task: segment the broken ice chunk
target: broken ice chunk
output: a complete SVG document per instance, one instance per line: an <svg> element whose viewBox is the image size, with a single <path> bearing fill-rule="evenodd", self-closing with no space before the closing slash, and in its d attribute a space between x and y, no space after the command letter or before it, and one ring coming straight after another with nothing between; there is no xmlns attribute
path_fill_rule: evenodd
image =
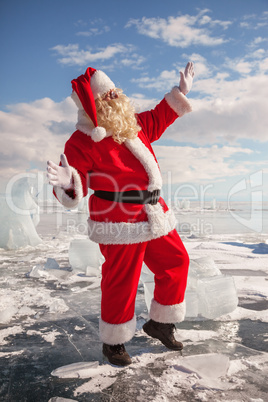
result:
<svg viewBox="0 0 268 402"><path fill-rule="evenodd" d="M69 260L71 267L75 270L79 270L86 273L87 275L96 276L100 275L100 267L103 261L103 258L97 243L93 242L89 239L75 239L71 241L69 249Z"/></svg>
<svg viewBox="0 0 268 402"><path fill-rule="evenodd" d="M186 312L186 317L193 318L193 317L197 317L199 312L198 300L198 296L197 292L192 290L188 290L185 294Z"/></svg>
<svg viewBox="0 0 268 402"><path fill-rule="evenodd" d="M153 283L152 281L150 282L144 282L144 293L146 306L148 311L150 311L151 301L153 297L155 284L153 280Z"/></svg>
<svg viewBox="0 0 268 402"><path fill-rule="evenodd" d="M10 194L7 194L5 198L0 198L0 207L2 220L1 224L0 239L0 247L5 249L12 250L29 245L31 246L35 246L42 242L41 238L38 235L35 228L39 221L39 208L31 193L31 189L28 178L25 177L14 182L10 190Z"/></svg>
<svg viewBox="0 0 268 402"><path fill-rule="evenodd" d="M53 258L47 258L47 260L45 264L44 263L44 268L47 269L60 269L58 262Z"/></svg>
<svg viewBox="0 0 268 402"><path fill-rule="evenodd" d="M233 278L230 276L220 275L222 276L218 276L205 278L198 280L198 288L199 310L199 314L204 317L210 319L214 319L218 317L226 314L233 311L237 307L238 303L238 299L236 290Z"/></svg>
<svg viewBox="0 0 268 402"><path fill-rule="evenodd" d="M64 366L60 367L56 369L51 372L51 375L54 376L61 378L87 378L92 377L98 370L99 364L98 360L93 362L79 362Z"/></svg>
<svg viewBox="0 0 268 402"><path fill-rule="evenodd" d="M191 269L195 272L196 276L201 277L209 277L217 275L221 275L221 271L219 269L216 265L213 259L209 256L204 256L206 257L202 257L192 260L191 260L189 269L191 272Z"/></svg>
<svg viewBox="0 0 268 402"><path fill-rule="evenodd" d="M57 280L66 279L70 274L69 270L60 268L59 264L58 263L55 259L51 258L47 258L47 262L43 265L39 264L34 266L33 267L27 274L26 272L26 277L39 278L45 278L49 280Z"/></svg>
<svg viewBox="0 0 268 402"><path fill-rule="evenodd" d="M192 373L196 373L196 382L193 386L193 389L205 389L226 390L229 388L229 384L227 384L220 379L226 375L230 362L229 357L222 354L210 353L211 354L206 354L190 356L185 357L178 362L182 364L174 365L174 369L184 372Z"/></svg>

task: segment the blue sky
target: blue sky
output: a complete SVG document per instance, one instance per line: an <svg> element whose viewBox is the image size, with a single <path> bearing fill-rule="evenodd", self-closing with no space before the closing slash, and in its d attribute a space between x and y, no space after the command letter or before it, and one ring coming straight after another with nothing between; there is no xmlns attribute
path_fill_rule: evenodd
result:
<svg viewBox="0 0 268 402"><path fill-rule="evenodd" d="M2 141L1 160L1 182L3 187L9 179L20 172L45 170L47 158L57 161L67 139L74 130L76 119L76 110L69 96L71 91L70 81L85 71L88 66L104 70L111 78L134 102L139 110L153 107L173 86L179 84L179 73L190 59L195 63L196 73L193 88L189 95L194 111L176 122L154 146L165 181L171 182L173 191L178 190L180 196L195 189L198 194L208 185L207 197L226 200L232 188L244 178L249 183L253 172L261 171L263 198L267 200L268 154L268 123L267 76L268 64L267 49L268 1L227 0L223 2L209 1L139 1L132 2L99 0L98 2L61 0L48 1L28 0L2 0L0 5L1 69L0 123ZM249 200L250 196L250 186L244 191L236 193L237 199Z"/></svg>

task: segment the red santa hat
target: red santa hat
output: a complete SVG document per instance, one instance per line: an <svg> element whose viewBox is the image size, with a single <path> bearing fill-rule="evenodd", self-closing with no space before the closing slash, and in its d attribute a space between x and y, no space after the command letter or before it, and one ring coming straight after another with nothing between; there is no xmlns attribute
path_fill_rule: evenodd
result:
<svg viewBox="0 0 268 402"><path fill-rule="evenodd" d="M101 97L109 91L115 89L115 85L107 75L103 71L88 67L85 73L79 76L78 78L71 81L73 90L77 95L85 111L93 123L95 127L92 131L91 136L95 141L99 141L106 137L106 132L105 128L98 126L96 110L95 101L96 98Z"/></svg>

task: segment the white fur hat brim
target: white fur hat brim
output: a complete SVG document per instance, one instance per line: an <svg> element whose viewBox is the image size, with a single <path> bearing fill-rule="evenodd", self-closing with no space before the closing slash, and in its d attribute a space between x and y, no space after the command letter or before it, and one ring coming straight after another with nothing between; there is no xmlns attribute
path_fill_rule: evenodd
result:
<svg viewBox="0 0 268 402"><path fill-rule="evenodd" d="M94 98L95 99L96 99L100 96L101 97L105 94L111 90L115 89L115 85L112 81L104 72L100 70L96 70L96 71L91 78L91 88Z"/></svg>

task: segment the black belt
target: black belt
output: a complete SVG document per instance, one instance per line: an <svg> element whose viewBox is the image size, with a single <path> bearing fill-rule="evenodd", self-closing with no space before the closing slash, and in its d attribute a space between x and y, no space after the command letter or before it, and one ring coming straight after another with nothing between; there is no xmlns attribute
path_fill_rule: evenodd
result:
<svg viewBox="0 0 268 402"><path fill-rule="evenodd" d="M95 192L94 190L94 195L100 198L110 201L121 202L126 203L145 204L149 204L153 205L157 204L158 201L160 196L160 190L155 190L151 192L147 190L133 190L121 192L113 192L100 190L96 190Z"/></svg>

